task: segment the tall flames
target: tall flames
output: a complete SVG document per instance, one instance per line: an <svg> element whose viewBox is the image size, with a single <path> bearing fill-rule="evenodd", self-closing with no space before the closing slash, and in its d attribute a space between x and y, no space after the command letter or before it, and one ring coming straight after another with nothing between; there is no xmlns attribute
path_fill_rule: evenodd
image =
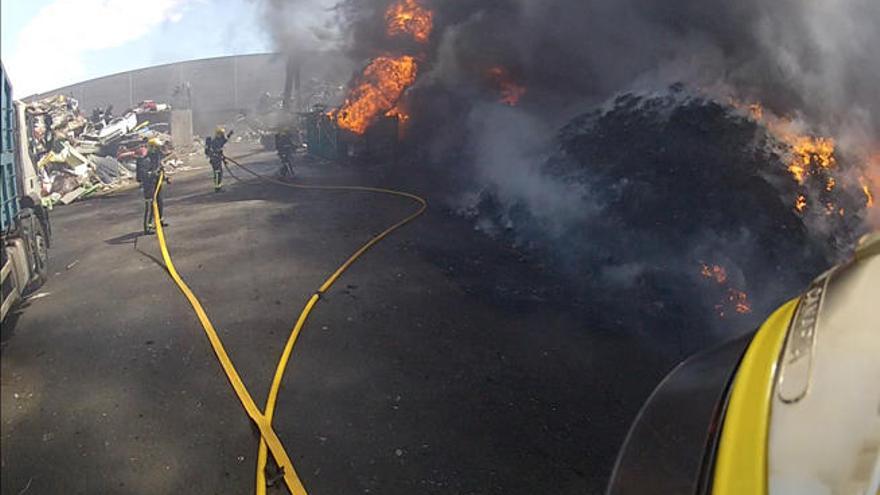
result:
<svg viewBox="0 0 880 495"><path fill-rule="evenodd" d="M344 104L336 114L336 119L339 126L357 134L363 134L376 117L393 109L405 90L414 83L417 73L417 64L413 57L404 55L399 57L381 56L372 60L359 77L357 83L351 90Z"/></svg>
<svg viewBox="0 0 880 495"><path fill-rule="evenodd" d="M338 126L356 134L363 134L376 119L384 115L399 117L406 114L399 110L400 101L405 91L415 82L418 72L418 64L415 56L384 54L373 59L355 79L344 103L334 114ZM407 36L421 45L427 42L433 28L433 13L415 0L399 0L388 7L385 14L386 34L390 37Z"/></svg>

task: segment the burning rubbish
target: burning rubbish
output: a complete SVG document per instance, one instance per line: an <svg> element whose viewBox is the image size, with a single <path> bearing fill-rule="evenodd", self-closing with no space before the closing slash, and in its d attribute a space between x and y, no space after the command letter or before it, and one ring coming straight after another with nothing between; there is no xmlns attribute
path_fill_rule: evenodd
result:
<svg viewBox="0 0 880 495"><path fill-rule="evenodd" d="M421 5L417 0L401 0L389 6L386 12L386 32L389 37L394 37L400 35L407 35L415 41L419 43L426 43L430 36L433 26L433 13L429 10Z"/></svg>
<svg viewBox="0 0 880 495"><path fill-rule="evenodd" d="M356 134L364 134L369 126L381 116L397 116L400 112L393 112L407 89L414 84L418 73L418 64L414 56L385 54L374 58L352 82L344 104L339 109L332 113L339 127ZM433 14L416 0L400 0L388 7L385 18L387 36L392 37L402 34L410 35L415 42L423 44L427 42L433 28Z"/></svg>
<svg viewBox="0 0 880 495"><path fill-rule="evenodd" d="M542 197L536 184L519 194L519 183L498 174L465 211L479 223L483 231L517 245L534 246L537 254L558 262L562 271L576 265L578 278L596 281L589 298L614 313L626 328L656 327L674 329L686 322L700 321L719 329L727 327L734 318L739 329L780 301L766 290L755 292L754 287L800 287L835 259L835 246L848 245L864 231L865 203L861 188L853 188L849 180L852 164L841 155L824 155L834 167L822 168L822 157L812 156L803 186L789 171L791 147L758 122L722 102L690 95L678 87L659 95L624 94L594 110L572 119L554 138L541 169L548 193ZM486 170L508 164L506 148L497 162L488 161ZM489 116L490 132L497 132L498 118ZM638 309L632 301L647 301Z"/></svg>
<svg viewBox="0 0 880 495"><path fill-rule="evenodd" d="M589 278L598 287L608 272L628 274L621 293L666 302L665 321L703 321L694 306L711 309L720 297L702 300L704 290L693 294L695 260L723 259L730 290L722 289L727 315L752 315L768 309L775 294L798 289L818 270L835 262L865 227L879 185L854 157L853 139L840 128L875 122L879 112L867 111L857 123L848 109L876 109L876 99L863 90L847 92L859 105L834 108L843 93L805 83L802 87L768 73L774 66L799 67L751 49L768 46L767 40L755 38L748 10L732 12L728 4L717 2L718 10L731 15L733 31L706 32L702 10L682 1L673 9L635 9L627 2L609 2L601 16L572 1L531 9L512 2L378 1L349 2L341 23L352 32L349 54L356 60L373 57L353 79L344 105L328 117L343 131L363 135L386 116L397 117L407 128L403 148L413 155L403 159L430 163L450 175L450 182L472 185L456 208L474 216L481 230L519 245L533 246L568 271L575 265L579 285ZM806 33L784 7L770 9L773 18L796 33ZM702 65L703 52L690 50L702 35L721 58ZM874 88L876 84L854 84L851 72L828 69L852 88ZM412 58L412 77L402 77L393 60ZM799 39L783 55L797 57L814 39ZM728 93L750 98L736 111L723 100ZM635 328L657 316L649 306L641 317L626 322ZM559 129L560 119L581 108L592 108ZM656 33L682 38L668 50ZM642 88L643 94L618 93L629 87ZM793 273L780 275L778 266L794 266ZM733 38L747 41L731 52ZM867 140L878 126L867 125Z"/></svg>
<svg viewBox="0 0 880 495"><path fill-rule="evenodd" d="M47 203L61 202L65 204L90 195L102 188L108 188L133 178L134 162L146 154L146 140L156 136L166 144L166 154L170 156L173 151L168 123L137 122L139 115L168 110L170 106L147 100L117 118L112 115L112 107L94 109L90 120L83 116L77 100L64 95L58 95L26 104L24 112L28 143L27 150L41 178L43 194Z"/></svg>
<svg viewBox="0 0 880 495"><path fill-rule="evenodd" d="M794 156L787 168L799 184L804 184L807 176L819 174L823 171L830 171L836 166L835 149L835 143L833 139L829 138L805 136L794 136L784 132L778 132L778 136L791 146L791 151Z"/></svg>
<svg viewBox="0 0 880 495"><path fill-rule="evenodd" d="M840 184L835 174L840 173L837 152L837 143L830 137L812 135L804 131L798 123L793 120L779 117L765 111L762 105L755 103L745 105L733 99L728 100L734 107L748 110L748 114L752 120L764 126L770 134L782 148L780 153L787 158L786 169L797 184L803 188L802 192L798 193L795 199L794 208L798 213L806 213L810 202L810 196L817 196L817 202L825 211L826 215L837 214L844 217L846 208L837 206L828 193L832 193ZM866 198L865 206L869 208L873 206L873 200L865 178L860 176L857 183L850 181L843 182L844 187L861 189ZM808 196L808 188L812 194Z"/></svg>
<svg viewBox="0 0 880 495"><path fill-rule="evenodd" d="M745 292L730 286L726 270L723 266L717 265L711 265L701 262L701 268L700 273L702 277L712 280L724 290L724 301L714 305L715 310L720 318L726 318L732 311L741 314L747 314L751 312L751 305Z"/></svg>
<svg viewBox="0 0 880 495"><path fill-rule="evenodd" d="M373 123L377 117L382 115L394 108L405 90L415 81L417 73L417 65L414 58L410 56L393 57L387 56L381 56L373 59L357 79L345 103L336 113L336 121L340 127L356 134L363 134L369 125Z"/></svg>
<svg viewBox="0 0 880 495"><path fill-rule="evenodd" d="M795 204L795 210L800 213L804 212L805 209L807 205L807 201L806 197L802 194L798 194Z"/></svg>
<svg viewBox="0 0 880 495"><path fill-rule="evenodd" d="M701 275L706 278L711 278L715 280L718 284L722 284L726 282L727 278L727 273L723 266L715 265L710 266L706 264L701 262Z"/></svg>

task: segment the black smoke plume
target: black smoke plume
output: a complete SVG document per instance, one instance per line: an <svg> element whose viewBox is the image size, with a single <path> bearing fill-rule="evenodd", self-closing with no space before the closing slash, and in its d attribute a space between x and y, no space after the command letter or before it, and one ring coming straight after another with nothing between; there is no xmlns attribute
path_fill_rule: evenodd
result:
<svg viewBox="0 0 880 495"><path fill-rule="evenodd" d="M634 327L748 327L848 250L878 209L867 211L855 185L858 177L878 181L880 160L869 161L880 152L880 29L880 3L874 0L778 1L666 0L419 0L434 12L434 31L428 44L418 47L422 74L405 97L412 116L405 144L411 160L468 185L453 203L486 232L525 246L552 260L595 300ZM356 66L382 53L412 52L414 47L384 35L384 15L390 0L353 0L322 3L268 0L263 5L280 50L289 52L311 42L339 47ZM820 187L798 186L786 172L786 147L761 125L728 102L760 102L769 113L798 123L803 132L837 139L841 183L830 210ZM497 85L486 74L499 65L525 92L514 109L500 102ZM700 273L701 263L725 265L728 278L724 286L713 287ZM751 314L731 310L730 288L748 293ZM804 215L791 208L799 193L808 193L813 203ZM633 303L624 308L617 302L625 298Z"/></svg>

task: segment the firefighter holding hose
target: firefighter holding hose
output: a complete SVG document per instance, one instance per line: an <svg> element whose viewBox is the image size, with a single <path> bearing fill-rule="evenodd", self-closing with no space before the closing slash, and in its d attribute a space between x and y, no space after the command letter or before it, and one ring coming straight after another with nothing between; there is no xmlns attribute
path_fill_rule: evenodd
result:
<svg viewBox="0 0 880 495"><path fill-rule="evenodd" d="M162 143L160 139L154 137L148 140L147 145L147 155L137 160L136 177L141 184L143 192L145 204L145 209L143 223L144 234L148 235L154 232L154 222L152 206L154 195L155 195L161 223L163 227L168 225L164 220L162 191L160 188L158 196L154 194L159 183L159 178L160 174L163 170L162 161Z"/></svg>
<svg viewBox="0 0 880 495"><path fill-rule="evenodd" d="M294 174L293 167L293 158L295 147L291 133L287 127L275 134L275 145L278 156L281 163L281 167L279 172L282 178L292 178Z"/></svg>
<svg viewBox="0 0 880 495"><path fill-rule="evenodd" d="M214 187L214 191L218 192L222 190L223 169L222 168L226 159L223 152L223 149L228 140L232 135L234 131L227 133L223 128L218 126L215 130L214 136L207 137L205 143L205 153L208 158L213 170Z"/></svg>

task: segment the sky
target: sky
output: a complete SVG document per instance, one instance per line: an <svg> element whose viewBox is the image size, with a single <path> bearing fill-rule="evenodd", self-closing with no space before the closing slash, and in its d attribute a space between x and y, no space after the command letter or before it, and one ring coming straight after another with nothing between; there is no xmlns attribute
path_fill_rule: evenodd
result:
<svg viewBox="0 0 880 495"><path fill-rule="evenodd" d="M258 26L259 13L255 0L2 0L0 55L13 85L15 97L19 98L93 78L139 68L191 59L272 51L272 43L264 28Z"/></svg>

